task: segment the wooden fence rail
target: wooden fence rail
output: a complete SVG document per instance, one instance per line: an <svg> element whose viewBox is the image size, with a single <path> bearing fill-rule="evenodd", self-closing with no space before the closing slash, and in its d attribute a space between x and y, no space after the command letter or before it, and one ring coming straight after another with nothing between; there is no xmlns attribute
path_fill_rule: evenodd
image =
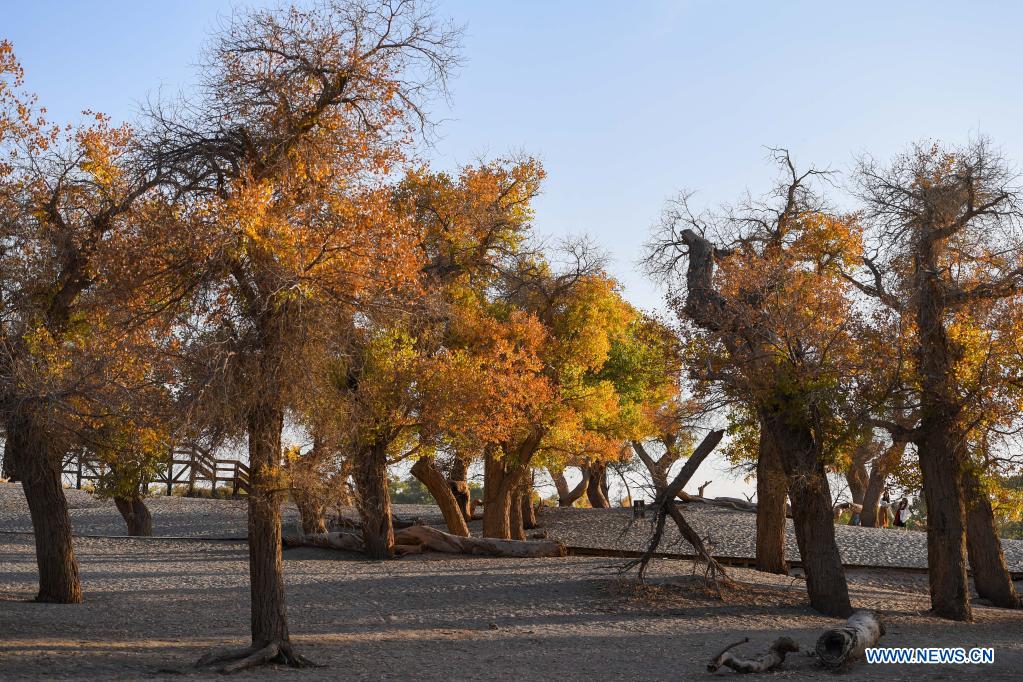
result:
<svg viewBox="0 0 1023 682"><path fill-rule="evenodd" d="M197 447L175 448L159 472L150 483L161 485L166 495L171 495L175 485L187 485L187 495L193 495L197 484L208 483L213 491L222 483L229 485L233 495L249 492L250 469L246 464L238 460L217 458ZM73 482L74 488L81 489L84 482L99 480L108 470L103 462L87 451L74 451L65 456L62 471L66 481Z"/></svg>

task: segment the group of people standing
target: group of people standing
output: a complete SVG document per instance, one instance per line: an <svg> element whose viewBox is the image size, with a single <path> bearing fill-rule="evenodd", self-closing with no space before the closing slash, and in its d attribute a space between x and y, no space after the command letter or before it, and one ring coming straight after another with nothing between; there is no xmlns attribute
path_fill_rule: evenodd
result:
<svg viewBox="0 0 1023 682"><path fill-rule="evenodd" d="M897 527L906 527L911 515L908 498L904 497L900 499L898 503L893 504L886 493L880 505L880 523L882 528L888 528L890 523ZM851 503L849 507L851 514L849 525L861 525L862 504Z"/></svg>

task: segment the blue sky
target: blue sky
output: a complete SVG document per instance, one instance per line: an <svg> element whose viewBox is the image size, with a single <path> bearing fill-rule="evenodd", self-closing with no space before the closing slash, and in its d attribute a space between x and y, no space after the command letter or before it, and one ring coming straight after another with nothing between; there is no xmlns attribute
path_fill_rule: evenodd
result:
<svg viewBox="0 0 1023 682"><path fill-rule="evenodd" d="M774 173L766 159L765 146L789 147L798 163L848 170L856 154L890 157L911 141L930 137L958 143L978 134L989 135L1013 161L1023 160L1020 27L1023 23L1023 3L971 2L633 2L440 0L437 11L468 27L464 47L466 63L452 83L452 104L436 106L441 138L428 155L442 168L513 152L527 152L542 159L550 176L538 206L537 231L550 236L588 234L614 256L612 269L633 302L648 309L660 306L661 294L635 267L642 245L665 200L683 188L697 190L696 204L708 206L769 187ZM27 83L59 121L87 107L130 120L139 102L162 87L175 91L190 84L199 47L222 15L245 3L211 0L68 2L38 0L5 5L0 37L10 39L27 72Z"/></svg>

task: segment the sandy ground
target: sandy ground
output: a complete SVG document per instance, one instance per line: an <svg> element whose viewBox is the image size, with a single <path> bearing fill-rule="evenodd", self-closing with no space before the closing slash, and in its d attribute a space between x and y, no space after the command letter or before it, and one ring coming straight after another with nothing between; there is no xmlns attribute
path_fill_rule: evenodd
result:
<svg viewBox="0 0 1023 682"><path fill-rule="evenodd" d="M282 676L293 679L560 679L625 679L682 680L733 676L732 672L706 673L705 663L721 646L747 635L753 640L743 650L758 651L783 632L810 648L821 630L838 621L817 615L807 607L800 581L732 568L738 587L724 590L724 601L691 577L688 562L662 561L654 564L652 584L644 586L617 576L618 560L595 558L516 560L421 557L374 563L327 550L302 549L285 552L288 610L293 637L306 655L326 667L298 671L274 666L238 676L244 679ZM35 569L31 536L1 533L0 550L0 679L201 679L211 675L193 671L189 664L210 648L246 643L248 624L247 558L244 544L167 540L107 540L82 538L76 542L88 602L75 606L34 604ZM862 569L849 573L856 606L879 609L889 631L881 643L890 646L995 646L994 666L857 666L841 679L1018 679L1023 666L1023 614L977 606L975 624L952 624L927 616L925 575ZM175 524L230 534L240 509L234 502L188 500L163 503L179 509ZM769 679L836 679L802 654L795 654ZM3 527L20 520L11 502L0 513ZM105 506L84 507L98 524Z"/></svg>

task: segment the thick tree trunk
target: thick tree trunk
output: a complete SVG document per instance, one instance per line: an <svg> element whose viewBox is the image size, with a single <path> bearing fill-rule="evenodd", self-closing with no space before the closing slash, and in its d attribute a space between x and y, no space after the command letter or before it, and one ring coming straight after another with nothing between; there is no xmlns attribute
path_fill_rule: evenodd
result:
<svg viewBox="0 0 1023 682"><path fill-rule="evenodd" d="M927 508L928 571L932 610L936 615L958 621L971 621L972 617L968 587L965 512L965 504L962 493L962 469L954 436L946 432L943 426L925 412L920 429L922 434L917 444L923 480L924 495Z"/></svg>
<svg viewBox="0 0 1023 682"><path fill-rule="evenodd" d="M412 475L422 482L433 496L440 508L449 532L461 536L469 536L469 531L463 509L456 498L448 482L436 466L432 457L425 457L416 461L411 470Z"/></svg>
<svg viewBox="0 0 1023 682"><path fill-rule="evenodd" d="M503 539L512 539L510 519L511 500L506 491L504 482L508 472L505 460L497 458L492 449L488 448L485 454L484 463L484 499L483 532L484 537Z"/></svg>
<svg viewBox="0 0 1023 682"><path fill-rule="evenodd" d="M120 497L114 497L115 506L121 514L126 523L128 535L133 536L153 536L153 529L152 518L143 498L139 495L130 498Z"/></svg>
<svg viewBox="0 0 1023 682"><path fill-rule="evenodd" d="M880 510L880 502L888 475L901 459L906 447L906 441L896 441L891 444L872 467L864 497L861 519L861 525L865 527L881 527Z"/></svg>
<svg viewBox="0 0 1023 682"><path fill-rule="evenodd" d="M968 556L975 588L979 596L989 600L996 606L1004 608L1019 608L1021 604L1007 566L995 523L991 502L982 483L972 469L966 469L963 479L963 490L967 507L967 540Z"/></svg>
<svg viewBox="0 0 1023 682"><path fill-rule="evenodd" d="M484 492L485 498L483 526L484 536L503 539L512 539L520 535L524 537L521 520L521 504L518 500L517 493L530 471L530 462L543 437L544 431L536 429L513 448L506 444L502 445L503 455L500 459L495 456L493 448L488 448L484 459Z"/></svg>
<svg viewBox="0 0 1023 682"><path fill-rule="evenodd" d="M586 490L586 494L591 507L596 508L610 508L610 503L607 494L607 464L603 462L594 462L588 465L590 474Z"/></svg>
<svg viewBox="0 0 1023 682"><path fill-rule="evenodd" d="M807 591L813 608L827 615L846 617L852 613L847 584L836 539L832 517L833 505L823 460L818 446L809 428L790 424L791 414L767 413L765 421L775 442L780 445L780 460L788 478L795 532L807 583Z"/></svg>
<svg viewBox="0 0 1023 682"><path fill-rule="evenodd" d="M81 603L83 599L78 566L72 543L72 528L61 481L60 453L53 451L50 439L31 414L16 413L7 420L5 432L6 443L5 450L22 484L30 512L35 540L37 564L39 572L39 591L35 599L39 602L58 603Z"/></svg>
<svg viewBox="0 0 1023 682"><path fill-rule="evenodd" d="M466 522L473 520L473 508L471 496L471 490L468 481L468 460L460 456L456 456L448 475L448 485Z"/></svg>
<svg viewBox="0 0 1023 682"><path fill-rule="evenodd" d="M771 439L769 430L761 424L757 468L757 487L755 568L760 571L778 574L788 574L788 568L785 556L788 483L781 463L779 450Z"/></svg>
<svg viewBox="0 0 1023 682"><path fill-rule="evenodd" d="M283 428L283 408L269 403L254 407L248 418L248 447L250 463L250 488L248 498L248 521L252 644L255 649L278 643L287 643L289 638L284 595L279 486L281 457L281 435Z"/></svg>
<svg viewBox="0 0 1023 682"><path fill-rule="evenodd" d="M393 557L393 530L388 482L386 453L387 447L386 441L381 440L358 455L353 467L359 509L367 554L373 559L384 559Z"/></svg>
<svg viewBox="0 0 1023 682"><path fill-rule="evenodd" d="M299 512L303 531L306 534L327 533L327 525L325 511L325 506L311 495L297 491L292 495Z"/></svg>

